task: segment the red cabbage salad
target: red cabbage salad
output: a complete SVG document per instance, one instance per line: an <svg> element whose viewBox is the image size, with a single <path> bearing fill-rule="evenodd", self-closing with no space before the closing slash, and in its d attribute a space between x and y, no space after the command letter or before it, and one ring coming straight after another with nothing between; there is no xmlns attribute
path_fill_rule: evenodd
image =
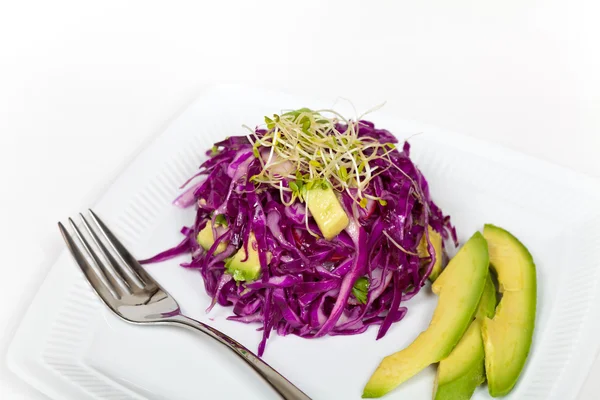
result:
<svg viewBox="0 0 600 400"><path fill-rule="evenodd" d="M213 146L196 174L184 185L185 191L173 202L177 207L195 207L197 217L191 226L182 228L183 240L176 246L142 262L149 263L162 261L184 254L190 254L190 261L180 264L186 268L198 270L203 278L206 291L212 300L207 312L216 304L233 308L229 320L258 324L263 336L257 351L261 356L272 330L281 335L293 334L306 338L316 338L328 335L352 335L364 332L372 325L378 325L377 339L384 336L392 324L401 320L407 312L404 303L418 293L428 278L436 259L427 227L456 242L456 233L449 219L431 199L426 179L410 159L410 145L406 141L400 149L396 147L397 140L389 131L376 128L372 122L347 120L332 110L315 111L300 109L265 118L265 124L249 131L247 136L231 136ZM428 252L418 251L421 241Z"/></svg>

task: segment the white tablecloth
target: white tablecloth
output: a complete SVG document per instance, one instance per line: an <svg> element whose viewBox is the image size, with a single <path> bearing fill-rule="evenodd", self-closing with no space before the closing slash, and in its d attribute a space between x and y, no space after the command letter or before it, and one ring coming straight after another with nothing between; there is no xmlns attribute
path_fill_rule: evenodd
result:
<svg viewBox="0 0 600 400"><path fill-rule="evenodd" d="M363 107L387 100L386 111L502 144L600 178L600 74L598 7L593 1L550 0L546 1L340 1L193 1L188 3L156 1L119 1L87 2L58 0L51 2L1 2L0 7L0 203L2 274L0 281L0 346L3 355L19 320L53 260L63 248L55 223L90 204L146 140L160 132L174 115L210 84L241 83L335 99L342 96ZM14 377L3 365L0 369L0 399L41 399L45 398ZM592 400L600 390L600 365L598 361L579 398Z"/></svg>

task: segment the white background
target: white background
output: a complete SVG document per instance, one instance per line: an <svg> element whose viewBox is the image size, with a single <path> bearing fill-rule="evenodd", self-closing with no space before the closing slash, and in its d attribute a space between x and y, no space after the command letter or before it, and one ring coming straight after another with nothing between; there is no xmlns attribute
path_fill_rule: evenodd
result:
<svg viewBox="0 0 600 400"><path fill-rule="evenodd" d="M467 1L265 1L96 1L59 1L43 2L0 2L0 235L2 277L0 281L0 347L2 359L19 318L62 247L55 223L90 205L144 143L165 128L171 118L211 83L239 83L329 98L345 97L360 105L375 105L387 99L386 111L508 146L600 178L600 23L600 7L592 1L547 0ZM44 399L10 374L2 363L0 370L0 399ZM600 362L596 363L580 399L595 399L600 388Z"/></svg>

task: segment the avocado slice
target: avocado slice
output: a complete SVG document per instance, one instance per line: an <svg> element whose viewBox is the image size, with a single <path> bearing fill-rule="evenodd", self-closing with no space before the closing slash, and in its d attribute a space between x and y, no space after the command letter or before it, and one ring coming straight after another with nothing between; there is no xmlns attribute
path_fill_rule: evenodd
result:
<svg viewBox="0 0 600 400"><path fill-rule="evenodd" d="M260 276L261 268L257 247L257 242L254 233L249 233L249 242L247 246L248 256L246 260L246 253L243 247L238 250L235 255L227 260L225 266L226 272L232 275L235 281L243 281L250 282L255 280Z"/></svg>
<svg viewBox="0 0 600 400"><path fill-rule="evenodd" d="M308 190L307 206L326 240L330 240L346 228L349 222L349 218L340 203L334 191L330 186L325 189L320 185L316 185L318 186Z"/></svg>
<svg viewBox="0 0 600 400"><path fill-rule="evenodd" d="M469 327L467 331L448 357L440 362L437 372L434 388L434 400L469 400L477 387L485 381L484 363L484 350L481 335L481 321L475 320Z"/></svg>
<svg viewBox="0 0 600 400"><path fill-rule="evenodd" d="M365 386L362 398L374 398L381 397L431 364L438 362L447 357L463 336L473 319L483 293L489 270L489 258L486 239L477 231L459 251L432 285L433 292L439 295L438 303L428 328L423 332L406 348L384 358Z"/></svg>
<svg viewBox="0 0 600 400"><path fill-rule="evenodd" d="M443 242L441 234L436 231L430 226L428 226L429 237L434 249L436 260L430 274L429 279L432 282L434 282L442 271L443 253ZM423 235L417 249L418 254L420 258L429 258L430 256L427 246L427 240L425 235Z"/></svg>
<svg viewBox="0 0 600 400"><path fill-rule="evenodd" d="M494 397L504 396L510 392L516 383L523 368L530 350L535 322L537 292L536 269L532 256L527 249L517 238L507 231L496 226L488 224L484 228L484 237L488 240L491 267L496 271L499 285L499 290L503 294L493 319L485 318L483 322L482 332L485 354L485 365L489 394Z"/></svg>
<svg viewBox="0 0 600 400"><path fill-rule="evenodd" d="M209 250L213 244L215 240L213 236L212 224L210 220L209 220L206 225L198 234L196 239L198 244L206 250ZM215 255L220 253L227 248L227 243L221 241L217 247L214 253Z"/></svg>
<svg viewBox="0 0 600 400"><path fill-rule="evenodd" d="M496 288L493 282L490 274L488 274L483 294L475 316L475 318L481 321L485 318L492 318L495 314L497 302L496 292Z"/></svg>
<svg viewBox="0 0 600 400"><path fill-rule="evenodd" d="M465 334L447 358L440 361L434 386L434 400L466 400L470 399L476 388L485 381L484 362L484 347L481 332L482 320L486 317L493 317L496 306L496 289L489 274L474 320Z"/></svg>

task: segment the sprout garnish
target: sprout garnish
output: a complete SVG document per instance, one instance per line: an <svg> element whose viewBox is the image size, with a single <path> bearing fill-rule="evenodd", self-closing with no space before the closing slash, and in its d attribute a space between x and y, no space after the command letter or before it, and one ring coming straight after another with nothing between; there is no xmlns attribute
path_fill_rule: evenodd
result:
<svg viewBox="0 0 600 400"><path fill-rule="evenodd" d="M385 170L373 164L375 159L384 159L388 161L388 168L392 166L388 154L396 148L391 142L383 144L371 137L358 137L359 121L347 120L334 110L323 110L315 111L305 108L265 118L267 132L261 135L253 131L248 137L253 145L254 154L260 161L263 167L261 172L251 178L255 183L270 185L280 190L282 203L289 205L297 200L305 202L307 191L319 186L326 188L330 187L339 192L346 191L351 198L364 209L367 204L367 199L376 200L382 205L386 204L385 200L366 194L365 191L372 179ZM355 193L348 189L356 189ZM283 195L289 193L290 197Z"/></svg>

